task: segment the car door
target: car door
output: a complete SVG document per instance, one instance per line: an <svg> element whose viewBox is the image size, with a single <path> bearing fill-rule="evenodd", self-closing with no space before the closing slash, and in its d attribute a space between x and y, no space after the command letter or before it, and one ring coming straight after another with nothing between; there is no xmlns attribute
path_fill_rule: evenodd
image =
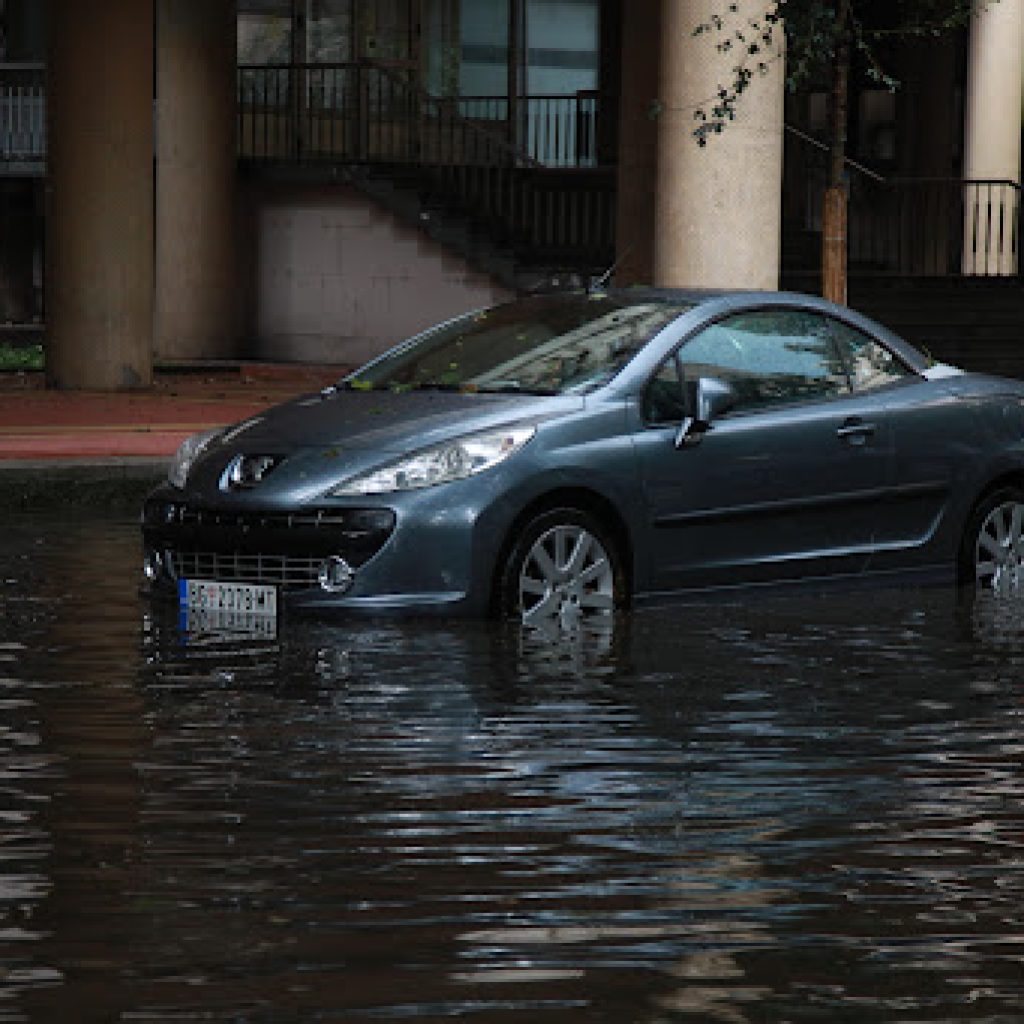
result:
<svg viewBox="0 0 1024 1024"><path fill-rule="evenodd" d="M993 440L982 428L976 404L960 396L962 379L956 376L920 374L906 368L875 340L843 322L835 324L834 333L840 353L851 368L851 383L855 390L876 389L887 399L892 436L893 458L884 511L879 524L878 548L872 568L894 571L938 566L953 567L965 518L981 487L979 471L991 455Z"/></svg>
<svg viewBox="0 0 1024 1024"><path fill-rule="evenodd" d="M665 591L861 571L873 549L892 450L885 398L878 390L854 391L849 370L833 341L828 318L816 312L779 308L736 314L707 327L685 342L654 376L636 407L635 441L644 491L651 590ZM682 381L711 376L728 383L735 392L735 408L712 423L696 444L676 445L681 410L664 397L678 394Z"/></svg>

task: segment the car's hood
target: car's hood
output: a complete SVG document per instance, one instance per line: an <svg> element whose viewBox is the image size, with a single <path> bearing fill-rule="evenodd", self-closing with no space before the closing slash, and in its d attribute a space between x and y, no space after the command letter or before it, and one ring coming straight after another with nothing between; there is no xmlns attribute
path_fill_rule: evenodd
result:
<svg viewBox="0 0 1024 1024"><path fill-rule="evenodd" d="M335 482L400 456L459 436L521 421L539 420L582 408L582 397L550 397L423 392L402 394L342 391L306 396L273 408L231 428L205 450L189 473L187 491L197 500L220 503L283 505L315 499ZM225 487L225 472L238 456L268 457L275 465L264 482L236 491Z"/></svg>
<svg viewBox="0 0 1024 1024"><path fill-rule="evenodd" d="M581 398L558 398L517 395L487 395L428 391L401 393L330 390L320 395L306 395L270 409L227 433L229 444L248 449L272 449L283 454L299 449L330 447L345 449L372 449L383 454L406 452L446 440L452 437L525 418L580 408Z"/></svg>

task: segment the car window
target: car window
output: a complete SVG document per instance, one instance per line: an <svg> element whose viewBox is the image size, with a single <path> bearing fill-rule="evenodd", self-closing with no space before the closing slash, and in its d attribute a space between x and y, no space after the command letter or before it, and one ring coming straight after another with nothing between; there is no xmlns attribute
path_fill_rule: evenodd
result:
<svg viewBox="0 0 1024 1024"><path fill-rule="evenodd" d="M834 339L847 370L851 387L854 392L865 392L896 383L914 374L894 353L864 333L838 320L834 320L831 325Z"/></svg>
<svg viewBox="0 0 1024 1024"><path fill-rule="evenodd" d="M648 385L644 394L643 413L645 421L652 424L679 423L685 418L682 385L675 354L663 363Z"/></svg>
<svg viewBox="0 0 1024 1024"><path fill-rule="evenodd" d="M737 411L796 401L817 400L849 393L850 387L846 369L831 338L827 319L818 314L795 310L779 309L742 313L709 326L683 345L680 354L684 376L688 379L704 376L718 377L728 382L737 392Z"/></svg>
<svg viewBox="0 0 1024 1024"><path fill-rule="evenodd" d="M638 298L572 294L530 297L474 313L446 324L385 355L345 379L351 389L401 391L434 388L471 392L515 392L553 394L586 393L613 378L663 327L691 307L685 302L644 301Z"/></svg>

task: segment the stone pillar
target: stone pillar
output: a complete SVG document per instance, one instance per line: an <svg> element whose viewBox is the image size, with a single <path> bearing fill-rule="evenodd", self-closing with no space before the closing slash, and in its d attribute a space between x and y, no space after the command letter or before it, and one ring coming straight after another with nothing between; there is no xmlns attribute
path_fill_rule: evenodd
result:
<svg viewBox="0 0 1024 1024"><path fill-rule="evenodd" d="M784 86L781 32L777 31L779 51L771 56L768 75L755 74L750 86L737 103L737 118L700 148L693 136L695 107L710 105L720 86L730 83L738 51L720 53L715 43L731 36L729 26L740 27L765 14L763 0L738 0L737 11L726 15L726 32L693 35L694 27L709 15L707 0L663 0L658 129L658 163L656 176L654 278L659 286L777 288L780 269Z"/></svg>
<svg viewBox="0 0 1024 1024"><path fill-rule="evenodd" d="M1024 84L1024 0L1001 0L997 3L976 0L976 13L972 19L965 110L964 178L970 181L1021 183L1021 158L1022 88ZM1016 230L1020 190L1005 184L965 186L965 228L963 270L966 275L1011 275L1017 273Z"/></svg>
<svg viewBox="0 0 1024 1024"><path fill-rule="evenodd" d="M239 312L236 261L236 12L234 0L157 0L157 33L156 298L155 347L157 358L168 360L229 357L235 355Z"/></svg>
<svg viewBox="0 0 1024 1024"><path fill-rule="evenodd" d="M48 128L49 150L46 268L47 320L46 369L50 386L115 390L148 386L152 379L153 280L153 14L150 0L94 0L84 17L80 0L51 0L48 72Z"/></svg>
<svg viewBox="0 0 1024 1024"><path fill-rule="evenodd" d="M622 19L622 61L620 97L616 227L616 266L614 280L617 285L652 284L654 279L654 185L657 163L658 125L653 113L658 94L658 62L661 1L657 0L632 0Z"/></svg>

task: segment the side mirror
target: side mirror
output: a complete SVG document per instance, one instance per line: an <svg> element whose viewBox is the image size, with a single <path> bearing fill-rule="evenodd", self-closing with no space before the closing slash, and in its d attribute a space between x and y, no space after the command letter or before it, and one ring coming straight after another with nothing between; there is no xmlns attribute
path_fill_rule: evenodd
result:
<svg viewBox="0 0 1024 1024"><path fill-rule="evenodd" d="M677 448L698 444L703 436L711 427L714 420L724 415L737 405L738 397L734 389L727 381L713 377L701 377L694 380L686 380L683 386L686 415L677 434L675 443Z"/></svg>

